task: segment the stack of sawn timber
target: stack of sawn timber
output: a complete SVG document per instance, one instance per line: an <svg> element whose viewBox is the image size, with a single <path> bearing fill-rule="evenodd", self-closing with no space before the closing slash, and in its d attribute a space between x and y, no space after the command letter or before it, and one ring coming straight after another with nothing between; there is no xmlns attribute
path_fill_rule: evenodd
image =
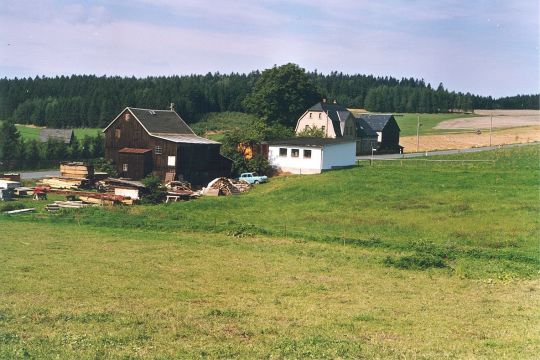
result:
<svg viewBox="0 0 540 360"><path fill-rule="evenodd" d="M94 175L94 170L93 166L85 164L81 162L62 162L60 165L60 177L48 177L42 180L42 183L49 186L54 189L76 189L90 186L92 184Z"/></svg>

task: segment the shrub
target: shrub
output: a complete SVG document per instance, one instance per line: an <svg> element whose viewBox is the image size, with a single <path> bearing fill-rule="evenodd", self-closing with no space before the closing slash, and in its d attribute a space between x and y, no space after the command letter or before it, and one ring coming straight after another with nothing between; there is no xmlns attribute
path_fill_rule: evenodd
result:
<svg viewBox="0 0 540 360"><path fill-rule="evenodd" d="M142 181L146 188L143 194L142 203L151 204L155 204L160 203L164 201L166 197L166 190L162 184L161 185L161 180L157 177L153 175L148 175L150 176L145 177Z"/></svg>

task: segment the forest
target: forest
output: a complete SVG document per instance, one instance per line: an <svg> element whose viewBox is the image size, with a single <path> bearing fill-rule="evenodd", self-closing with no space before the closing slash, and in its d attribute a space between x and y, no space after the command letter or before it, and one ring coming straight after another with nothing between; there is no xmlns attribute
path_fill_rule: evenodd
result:
<svg viewBox="0 0 540 360"><path fill-rule="evenodd" d="M103 127L126 106L161 109L167 108L171 102L175 104L177 110L188 123L197 122L205 113L231 111L255 113L253 104L246 101L265 72L256 71L246 74L233 73L229 74L211 73L200 75L165 76L140 78L111 76L75 75L70 76L0 79L0 119L9 120L15 123L62 128L85 127ZM328 98L350 108L364 108L370 111L383 112L416 112L429 113L497 108L506 109L539 109L539 95L520 95L496 99L467 93L450 91L440 84L435 88L421 79L408 78L378 77L358 74L350 75L337 72L326 74L307 72L292 63L281 67L292 65L302 72L316 92L317 98Z"/></svg>

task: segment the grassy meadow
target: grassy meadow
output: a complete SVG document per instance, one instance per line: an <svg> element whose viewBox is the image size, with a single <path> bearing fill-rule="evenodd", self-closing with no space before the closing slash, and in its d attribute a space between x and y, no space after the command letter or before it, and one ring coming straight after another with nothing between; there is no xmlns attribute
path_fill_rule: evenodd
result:
<svg viewBox="0 0 540 360"><path fill-rule="evenodd" d="M507 358L535 358L540 350L538 331L540 296L538 239L540 234L538 186L540 146L529 146L429 159L491 159L495 163L433 162L420 160L382 161L318 175L277 177L244 195L161 205L76 210L50 215L41 210L45 202L24 201L38 208L37 214L0 218L0 358L287 358Z"/></svg>
<svg viewBox="0 0 540 360"><path fill-rule="evenodd" d="M26 126L24 125L16 125L18 131L23 139L30 140L39 138L40 128ZM74 128L74 134L77 139L82 139L86 136L94 136L99 133L100 133L102 129L96 128Z"/></svg>
<svg viewBox="0 0 540 360"><path fill-rule="evenodd" d="M400 136L409 136L416 135L417 129L418 115L420 118L420 123L421 125L419 131L420 135L438 134L448 132L471 132L463 129L434 129L438 124L444 121L460 118L473 117L479 115L457 113L455 114L435 114L423 113L419 114L411 113L406 113L402 114L395 114L395 118L401 130Z"/></svg>

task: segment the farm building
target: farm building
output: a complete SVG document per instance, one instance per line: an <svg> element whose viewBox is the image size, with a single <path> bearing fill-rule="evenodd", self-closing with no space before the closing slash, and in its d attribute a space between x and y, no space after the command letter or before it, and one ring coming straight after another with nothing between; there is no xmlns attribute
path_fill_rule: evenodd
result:
<svg viewBox="0 0 540 360"><path fill-rule="evenodd" d="M306 129L313 128L317 128L321 129L327 138L331 138L348 139L356 141L356 154L358 155L371 153L371 149L377 146L377 133L364 120L356 118L348 109L334 102L330 104L323 100L310 108L298 119L295 131L299 133Z"/></svg>
<svg viewBox="0 0 540 360"><path fill-rule="evenodd" d="M105 157L112 160L115 164L118 172L121 177L138 180L152 173L165 180L185 180L195 184L203 184L217 177L230 175L232 161L220 154L220 143L197 136L174 110L157 110L126 107L103 131L105 135Z"/></svg>
<svg viewBox="0 0 540 360"><path fill-rule="evenodd" d="M50 140L62 142L68 144L72 143L74 139L74 134L73 130L69 129L61 129L45 128L40 130L39 137L40 142L46 142Z"/></svg>
<svg viewBox="0 0 540 360"><path fill-rule="evenodd" d="M268 142L268 160L271 166L282 172L288 172L298 174L314 174L335 168L351 166L355 164L356 160L355 154L356 150L356 144L354 140L348 139L314 138L294 138L286 140Z"/></svg>
<svg viewBox="0 0 540 360"><path fill-rule="evenodd" d="M357 120L365 122L377 135L377 149L379 152L390 153L396 153L402 151L403 147L399 146L400 129L393 115L389 114L363 114L357 117Z"/></svg>

